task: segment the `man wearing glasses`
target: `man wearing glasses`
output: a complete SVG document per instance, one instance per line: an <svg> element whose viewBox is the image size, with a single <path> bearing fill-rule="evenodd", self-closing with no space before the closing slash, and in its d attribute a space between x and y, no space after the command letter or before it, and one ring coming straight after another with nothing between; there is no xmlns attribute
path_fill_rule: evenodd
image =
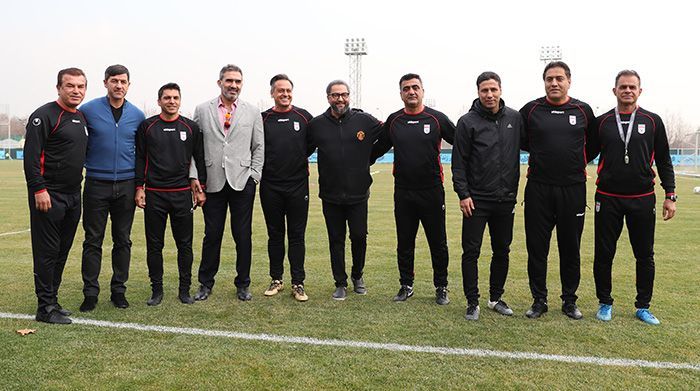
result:
<svg viewBox="0 0 700 391"><path fill-rule="evenodd" d="M365 262L367 229L367 202L372 179L369 170L372 147L382 128L382 124L372 116L357 109L350 109L350 94L348 85L343 80L333 80L326 88L327 99L330 106L324 113L312 119L309 123L308 131L309 143L309 154L318 148L319 195L321 199L328 233L332 271L336 288L332 296L333 300L346 300L347 276L345 269L345 251L346 223L349 230L353 263L351 275L355 293L364 295L367 291L363 278L363 270Z"/></svg>
<svg viewBox="0 0 700 391"><path fill-rule="evenodd" d="M219 96L196 107L193 119L202 128L208 184L206 190L195 181L192 186L195 193L207 192L207 201L203 208L205 224L205 235L203 241L201 262L198 275L200 287L194 298L198 300L206 300L211 293L219 267L222 238L228 209L231 214L231 229L236 248L236 265L237 275L234 281L238 299L244 301L251 300L252 296L249 290L252 249L251 231L253 206L257 185L260 181L264 159L264 137L261 113L254 105L239 99L243 81L241 68L235 65L229 64L221 69L217 83L221 91ZM189 176L197 178L192 171Z"/></svg>

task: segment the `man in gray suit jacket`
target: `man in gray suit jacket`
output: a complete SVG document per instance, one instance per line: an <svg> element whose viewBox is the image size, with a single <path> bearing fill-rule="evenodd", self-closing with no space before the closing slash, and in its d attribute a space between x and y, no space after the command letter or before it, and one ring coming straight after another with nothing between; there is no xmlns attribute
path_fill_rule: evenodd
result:
<svg viewBox="0 0 700 391"><path fill-rule="evenodd" d="M206 191L207 201L203 207L205 226L201 261L198 276L200 287L195 296L195 300L206 300L211 293L220 264L221 244L226 220L227 210L231 210L231 229L237 252L236 267L237 273L234 282L237 288L238 300L247 301L253 298L249 290L252 252L252 213L256 189L261 177L264 158L264 137L261 113L255 106L238 98L242 88L242 70L237 65L228 64L221 69L217 83L221 91L221 95L196 107L193 119L200 127L203 133L207 181L205 190L197 183L193 183L193 191L197 192Z"/></svg>

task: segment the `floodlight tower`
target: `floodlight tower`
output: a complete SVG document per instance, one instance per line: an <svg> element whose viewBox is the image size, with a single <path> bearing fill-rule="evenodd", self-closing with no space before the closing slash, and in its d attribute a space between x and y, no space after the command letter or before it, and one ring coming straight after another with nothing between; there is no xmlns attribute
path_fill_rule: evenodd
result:
<svg viewBox="0 0 700 391"><path fill-rule="evenodd" d="M364 38L348 38L345 42L345 55L349 56L349 80L351 93L353 94L354 107L361 108L362 106L361 100L362 96L361 89L362 83L361 79L362 75L361 56L367 55L367 46Z"/></svg>
<svg viewBox="0 0 700 391"><path fill-rule="evenodd" d="M562 60L563 56L562 55L562 51L561 47L557 45L558 46L541 46L540 51L540 60L546 64L552 61L557 61Z"/></svg>

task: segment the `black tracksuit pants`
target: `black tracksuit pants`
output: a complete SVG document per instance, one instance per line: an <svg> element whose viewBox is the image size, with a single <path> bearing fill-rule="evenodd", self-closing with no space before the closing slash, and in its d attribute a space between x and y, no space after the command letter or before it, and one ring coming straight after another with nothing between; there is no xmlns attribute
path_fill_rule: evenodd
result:
<svg viewBox="0 0 700 391"><path fill-rule="evenodd" d="M561 299L565 302L575 303L577 299L576 292L580 282L580 244L584 223L586 204L586 189L585 182L566 186L549 185L528 180L524 195L525 206L524 213L526 240L528 255L528 272L531 294L535 300L547 300L547 261L552 231L556 225L558 246L560 258L560 274L562 289Z"/></svg>
<svg viewBox="0 0 700 391"><path fill-rule="evenodd" d="M177 247L177 261L179 273L179 291L189 290L191 283L191 273L193 258L192 247L193 229L192 194L190 190L167 192L146 190L146 205L144 213L146 239L147 243L147 263L152 290L162 292L163 286L163 257L162 252L164 245L164 238L166 223L169 216L173 238Z"/></svg>
<svg viewBox="0 0 700 391"><path fill-rule="evenodd" d="M415 244L419 223L422 224L430 250L433 270L433 282L435 287L446 287L448 283L447 277L449 260L445 224L445 196L444 189L441 185L429 189L415 190L395 188L394 195L394 210L397 234L397 259L401 285L413 286L414 276Z"/></svg>
<svg viewBox="0 0 700 391"><path fill-rule="evenodd" d="M127 290L125 284L128 279L132 244L130 237L135 208L134 196L135 190L134 180L109 181L86 179L83 195L83 226L85 233L85 239L83 243L82 266L83 292L85 296L98 296L100 290L99 281L102 259L102 248L108 216L111 220L111 234L113 245L111 253L112 275L110 287L112 293L123 293Z"/></svg>
<svg viewBox="0 0 700 391"><path fill-rule="evenodd" d="M234 280L235 286L239 288L248 287L250 283L250 273L252 254L252 224L253 208L256 190L256 185L251 176L242 191L233 190L227 182L219 192L213 193L206 193L207 199L203 207L205 226L205 233L202 249L202 257L199 269L198 279L201 284L211 289L214 285L216 275L219 269L221 256L221 247L227 215L230 211L231 219L230 226L236 249L236 268L237 274Z"/></svg>
<svg viewBox="0 0 700 391"><path fill-rule="evenodd" d="M367 200L352 204L338 204L322 201L322 207L328 233L332 273L336 287L343 286L347 287L347 274L345 270L345 258L346 224L349 229L349 235L351 243L352 263L351 278L358 279L362 277L365 263L368 230L367 225L368 204Z"/></svg>
<svg viewBox="0 0 700 391"><path fill-rule="evenodd" d="M81 196L80 192L69 194L49 191L51 202L51 207L47 213L36 210L34 194L30 193L28 199L30 214L31 237L35 291L38 301L38 311L47 313L54 309L57 302L58 291L62 280L62 276L69 252L71 248L81 215Z"/></svg>
<svg viewBox="0 0 700 391"><path fill-rule="evenodd" d="M287 235L289 248L288 256L290 264L292 284L298 285L303 284L305 277L304 263L305 257L305 232L308 218L309 198L309 190L308 179L288 189L266 183L263 179L260 189L260 200L268 232L268 252L270 264L270 275L273 280L282 280L284 272L285 244L285 230Z"/></svg>
<svg viewBox="0 0 700 391"><path fill-rule="evenodd" d="M513 237L514 213L514 202L492 202L477 200L474 203L475 208L471 217L463 217L462 224L462 273L464 293L469 304L478 304L479 295L478 284L478 264L484 231L487 224L488 224L491 241L492 256L490 266L489 293L490 301L498 301L504 293L504 286L508 274L510 245Z"/></svg>
<svg viewBox="0 0 700 391"><path fill-rule="evenodd" d="M623 221L626 221L630 242L636 261L636 286L637 292L635 308L649 308L652 296L655 272L654 254L653 250L656 218L655 213L656 195L633 198L621 198L608 196L596 193L595 198L595 245L594 274L597 298L601 304L613 304L612 292L612 265L616 250L616 246L622 230Z"/></svg>

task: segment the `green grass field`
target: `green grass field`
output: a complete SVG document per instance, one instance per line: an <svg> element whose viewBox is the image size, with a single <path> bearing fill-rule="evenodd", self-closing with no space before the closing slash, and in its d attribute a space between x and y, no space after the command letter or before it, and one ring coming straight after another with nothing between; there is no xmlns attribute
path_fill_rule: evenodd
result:
<svg viewBox="0 0 700 391"><path fill-rule="evenodd" d="M486 309L489 250L487 237L480 262L481 318L477 323L463 320L466 303L461 286L461 218L446 166L451 305L436 306L428 250L421 230L417 242L415 296L404 304L390 301L398 289L392 197L393 185L390 165L376 165L369 207L369 234L365 278L370 292L365 296L350 295L344 303L330 299L334 287L329 264L326 231L317 194L316 167L312 166L310 217L307 232L306 287L310 301L297 304L289 294L288 263L283 294L268 299L262 294L269 282L264 220L258 203L255 209L253 233L252 302L235 300L233 240L226 233L221 267L211 299L187 307L177 301L177 276L174 245L168 230L165 253L165 298L162 305L152 309L144 304L150 293L145 260L143 213L138 210L134 225L131 275L127 295L132 307L121 311L109 304L110 238L105 238L105 259L100 280L103 290L96 310L85 315L76 311L82 300L80 262L83 232L80 228L68 261L59 295L63 306L75 311L75 318L260 334L414 345L686 363L700 365L700 196L691 192L700 179L677 178L678 214L672 221L656 224L656 281L652 309L663 324L654 328L634 319L634 261L624 231L614 266L614 320L606 325L594 319L597 308L592 274L593 252L593 214L589 209L582 246L582 278L578 302L584 314L583 321L572 321L560 313L558 255L553 242L549 268L550 312L537 321L522 316L531 303L527 280L522 206L518 203L510 269L504 297L517 314L509 319ZM32 320L0 319L0 389L471 389L700 389L700 371L609 366L548 361L462 356L242 340L222 337L181 335L80 325L58 326L37 323ZM0 313L33 314L35 309L29 232L0 236ZM3 195L0 199L0 234L28 229L27 195L20 161L0 162ZM199 262L203 224L202 211L197 211L195 222L195 275ZM14 331L26 328L37 329L36 334L22 337ZM593 181L589 181L589 206L593 205Z"/></svg>

